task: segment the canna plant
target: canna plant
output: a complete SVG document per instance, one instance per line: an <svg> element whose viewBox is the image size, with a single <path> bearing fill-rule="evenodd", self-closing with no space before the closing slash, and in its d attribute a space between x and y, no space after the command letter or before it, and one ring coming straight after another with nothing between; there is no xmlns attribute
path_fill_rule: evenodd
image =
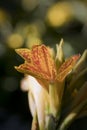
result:
<svg viewBox="0 0 87 130"><path fill-rule="evenodd" d="M24 90L28 92L28 96L29 106L33 119L32 120L32 125L31 130L66 130L71 124L74 120L82 117L87 115L87 93L86 95L87 89L87 78L86 80L87 72L87 51L86 49L81 57L80 54L79 54L72 56L69 58L65 59L63 51L63 40L61 40L60 44L56 46L56 54L53 50L53 49L43 44L41 45L35 45L31 48L33 49L28 49L24 48L16 49L16 52L25 60L24 63L18 66L14 66L16 70L25 74L24 78L21 82L21 86L22 90Z"/></svg>

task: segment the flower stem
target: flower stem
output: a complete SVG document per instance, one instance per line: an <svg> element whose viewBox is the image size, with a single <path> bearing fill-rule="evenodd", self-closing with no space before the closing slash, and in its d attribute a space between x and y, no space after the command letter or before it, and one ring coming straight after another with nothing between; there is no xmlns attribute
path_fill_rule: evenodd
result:
<svg viewBox="0 0 87 130"><path fill-rule="evenodd" d="M57 115L57 114L59 106L59 100L57 92L57 89L55 84L50 83L49 85L49 89L50 101L50 114L52 114L55 118Z"/></svg>

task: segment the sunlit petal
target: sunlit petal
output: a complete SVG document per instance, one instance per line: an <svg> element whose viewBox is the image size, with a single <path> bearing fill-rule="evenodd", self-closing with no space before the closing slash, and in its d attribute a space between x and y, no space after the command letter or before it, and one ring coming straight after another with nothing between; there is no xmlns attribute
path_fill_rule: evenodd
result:
<svg viewBox="0 0 87 130"><path fill-rule="evenodd" d="M20 56L24 58L26 62L18 67L15 67L18 71L23 73L30 74L37 77L51 81L53 81L55 77L56 73L55 65L53 60L47 47L44 45L38 46L40 45L37 45L33 47L32 50L24 49L17 49L16 51Z"/></svg>
<svg viewBox="0 0 87 130"><path fill-rule="evenodd" d="M29 49L23 48L25 49L17 49L15 50L16 52L17 53L28 62L31 62L32 58L31 59L32 54L31 56L31 51Z"/></svg>
<svg viewBox="0 0 87 130"><path fill-rule="evenodd" d="M65 78L68 74L73 68L80 56L79 54L74 56L73 56L65 61L59 69L58 71L57 80L60 81L64 80Z"/></svg>

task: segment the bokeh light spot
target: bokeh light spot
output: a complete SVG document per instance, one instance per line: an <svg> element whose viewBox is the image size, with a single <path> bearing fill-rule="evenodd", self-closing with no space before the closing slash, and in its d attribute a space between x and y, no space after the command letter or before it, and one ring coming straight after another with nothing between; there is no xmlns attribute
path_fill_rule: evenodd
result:
<svg viewBox="0 0 87 130"><path fill-rule="evenodd" d="M49 8L46 16L46 19L49 24L54 27L59 27L65 24L71 20L73 16L72 15L72 10L69 3L67 2L60 2L62 3L57 3L53 5L53 6Z"/></svg>
<svg viewBox="0 0 87 130"><path fill-rule="evenodd" d="M15 34L17 33L10 35L8 38L7 43L8 47L12 48L13 49L21 47L23 44L23 39L21 35L19 34Z"/></svg>
<svg viewBox="0 0 87 130"><path fill-rule="evenodd" d="M28 38L26 43L26 47L31 48L32 48L33 45L39 45L43 42L42 41L40 38L31 36L29 37Z"/></svg>

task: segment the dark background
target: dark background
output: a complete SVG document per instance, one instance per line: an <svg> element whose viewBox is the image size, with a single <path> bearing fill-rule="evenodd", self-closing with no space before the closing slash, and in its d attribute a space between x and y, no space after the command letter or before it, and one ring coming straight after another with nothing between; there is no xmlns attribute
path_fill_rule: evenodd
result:
<svg viewBox="0 0 87 130"><path fill-rule="evenodd" d="M32 118L28 107L27 92L22 92L20 88L20 80L23 78L23 74L18 73L14 68L15 65L19 65L23 62L21 58L16 54L14 49L22 47L26 47L28 48L37 43L43 43L50 46L55 48L55 44L59 42L61 38L63 38L65 43L64 46L64 52L66 57L67 57L73 54L78 53L82 54L83 52L87 47L87 1L85 0L31 0L0 0L0 130L29 130L31 125L31 122ZM87 118L85 117L74 122L69 129L72 130L86 130L87 128ZM48 12L50 8L52 16L49 16ZM55 9L56 15L52 14L52 13ZM52 8L50 7L55 7L56 4L58 8Z"/></svg>

